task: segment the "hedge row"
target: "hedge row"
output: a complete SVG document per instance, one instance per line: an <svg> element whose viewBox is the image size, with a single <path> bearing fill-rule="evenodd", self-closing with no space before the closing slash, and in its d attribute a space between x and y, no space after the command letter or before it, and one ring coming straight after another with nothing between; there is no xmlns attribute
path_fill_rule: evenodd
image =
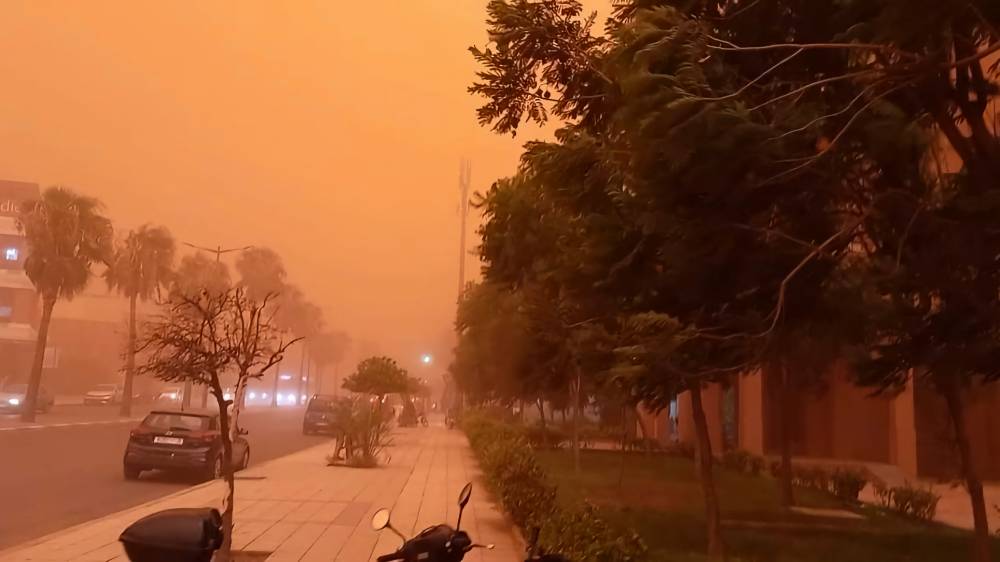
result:
<svg viewBox="0 0 1000 562"><path fill-rule="evenodd" d="M535 528L540 528L539 545L544 551L560 554L575 562L627 562L641 560L647 551L637 533L626 533L614 530L600 518L595 507L588 504L566 506L556 501L556 488L548 480L544 470L535 457L523 432L513 427L474 414L463 418L462 426L479 461L487 483L511 518L526 534Z"/></svg>

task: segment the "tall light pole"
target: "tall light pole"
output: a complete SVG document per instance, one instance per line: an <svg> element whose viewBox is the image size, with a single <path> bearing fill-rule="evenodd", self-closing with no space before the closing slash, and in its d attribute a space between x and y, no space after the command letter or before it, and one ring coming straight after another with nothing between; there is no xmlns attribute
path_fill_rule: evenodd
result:
<svg viewBox="0 0 1000 562"><path fill-rule="evenodd" d="M223 249L221 244L214 249L200 246L186 242L181 242L186 246L198 250L216 254L216 263L221 263L221 255L236 252L242 252L253 248L253 246L247 246L236 248ZM190 407L190 397L192 390L192 385L189 379L184 385L182 401L182 409ZM209 390L207 385L202 393L201 408L207 408Z"/></svg>
<svg viewBox="0 0 1000 562"><path fill-rule="evenodd" d="M459 180L460 202L460 231L459 254L459 281L457 302L460 303L465 289L465 267L467 259L466 251L467 219L469 203L469 191L471 183L471 162L467 159L462 159L460 166ZM464 396L459 390L458 395L459 408L464 407Z"/></svg>
<svg viewBox="0 0 1000 562"><path fill-rule="evenodd" d="M465 268L467 259L466 250L467 221L469 192L471 181L471 163L468 159L463 159L460 164L459 184L460 198L460 226L459 249L459 271L458 300L460 301L465 288Z"/></svg>

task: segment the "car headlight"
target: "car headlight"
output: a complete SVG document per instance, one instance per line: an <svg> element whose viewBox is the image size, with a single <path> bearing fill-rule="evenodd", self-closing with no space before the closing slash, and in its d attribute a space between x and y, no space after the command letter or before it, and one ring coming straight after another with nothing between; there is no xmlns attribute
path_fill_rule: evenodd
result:
<svg viewBox="0 0 1000 562"><path fill-rule="evenodd" d="M19 405L21 401L17 398L12 398L8 399L8 404L15 406Z"/></svg>

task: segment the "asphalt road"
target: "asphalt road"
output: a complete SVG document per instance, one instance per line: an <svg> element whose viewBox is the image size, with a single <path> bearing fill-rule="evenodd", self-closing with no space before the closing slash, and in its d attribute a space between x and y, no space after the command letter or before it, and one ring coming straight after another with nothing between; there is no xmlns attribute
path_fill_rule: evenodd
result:
<svg viewBox="0 0 1000 562"><path fill-rule="evenodd" d="M144 473L140 481L125 481L122 474L122 457L129 432L136 422L122 422L114 418L112 408L95 407L89 410L70 410L65 417L54 409L48 420L40 417L39 422L47 427L23 428L0 431L0 550L58 530L131 507L197 484L189 478L157 473ZM248 430L252 456L251 465L325 442L323 437L303 436L301 431L302 409L249 409L242 417L241 425Z"/></svg>

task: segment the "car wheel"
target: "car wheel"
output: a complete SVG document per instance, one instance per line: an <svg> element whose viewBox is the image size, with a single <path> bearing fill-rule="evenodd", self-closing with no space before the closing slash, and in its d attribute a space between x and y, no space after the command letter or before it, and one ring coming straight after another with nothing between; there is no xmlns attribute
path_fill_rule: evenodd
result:
<svg viewBox="0 0 1000 562"><path fill-rule="evenodd" d="M248 468L250 461L250 451L248 446L244 451L240 465L240 470L244 470Z"/></svg>
<svg viewBox="0 0 1000 562"><path fill-rule="evenodd" d="M136 480L140 477L142 470L125 464L123 472L125 480Z"/></svg>
<svg viewBox="0 0 1000 562"><path fill-rule="evenodd" d="M223 456L219 454L214 457L212 464L206 469L205 476L207 480L214 480L222 478L224 472L223 469Z"/></svg>

